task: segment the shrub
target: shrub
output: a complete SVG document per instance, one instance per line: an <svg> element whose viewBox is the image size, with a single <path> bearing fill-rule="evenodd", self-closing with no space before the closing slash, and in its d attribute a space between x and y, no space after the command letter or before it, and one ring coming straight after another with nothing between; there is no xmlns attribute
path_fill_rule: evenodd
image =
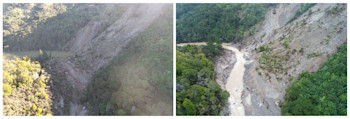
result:
<svg viewBox="0 0 350 119"><path fill-rule="evenodd" d="M123 109L119 109L117 113L117 115L126 115L126 113Z"/></svg>
<svg viewBox="0 0 350 119"><path fill-rule="evenodd" d="M260 52L269 51L269 47L264 45L263 45L258 48L258 52Z"/></svg>
<svg viewBox="0 0 350 119"><path fill-rule="evenodd" d="M307 56L308 59L319 56L323 53L318 52L314 52L312 53L307 55Z"/></svg>
<svg viewBox="0 0 350 119"><path fill-rule="evenodd" d="M42 112L42 108L38 108L37 111L40 115Z"/></svg>
<svg viewBox="0 0 350 119"><path fill-rule="evenodd" d="M309 15L313 14L312 13L312 9L309 9Z"/></svg>
<svg viewBox="0 0 350 119"><path fill-rule="evenodd" d="M36 103L35 105L33 102L31 109L32 111L36 111L37 109Z"/></svg>
<svg viewBox="0 0 350 119"><path fill-rule="evenodd" d="M11 86L7 84L3 83L3 95L6 96L11 94L12 90Z"/></svg>
<svg viewBox="0 0 350 119"><path fill-rule="evenodd" d="M300 54L301 53L304 53L304 48L303 47L299 49Z"/></svg>
<svg viewBox="0 0 350 119"><path fill-rule="evenodd" d="M195 115L196 114L196 110L194 105L191 100L190 100L186 98L183 103L184 108L185 108L187 113L185 114L190 115Z"/></svg>
<svg viewBox="0 0 350 119"><path fill-rule="evenodd" d="M289 44L286 40L283 44L286 49L289 45Z"/></svg>
<svg viewBox="0 0 350 119"><path fill-rule="evenodd" d="M51 113L51 109L46 109L50 106L45 106L50 102L49 96L46 94L49 90L45 83L49 80L48 75L45 71L41 69L39 62L35 62L31 61L27 56L22 59L10 60L5 60L3 64L3 74L5 80L3 82L3 94L4 102L3 114L8 116L12 116L37 115L41 115L40 113L47 113ZM38 74L42 72L40 78L34 74ZM29 107L23 106L21 105L28 105L29 103ZM36 115L36 111L41 112ZM32 110L30 111L24 111L22 110ZM24 100L22 96L26 97ZM40 106L42 108L36 108ZM12 108L15 107L15 109Z"/></svg>

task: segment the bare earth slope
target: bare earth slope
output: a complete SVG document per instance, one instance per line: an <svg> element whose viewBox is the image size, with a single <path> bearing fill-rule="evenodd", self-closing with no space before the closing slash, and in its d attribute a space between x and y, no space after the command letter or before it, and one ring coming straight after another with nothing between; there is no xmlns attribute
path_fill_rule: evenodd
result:
<svg viewBox="0 0 350 119"><path fill-rule="evenodd" d="M346 17L347 19L346 5L342 4L316 4L315 6L311 7L312 13L306 12L290 23L286 22L294 15L296 10L300 7L300 4L280 4L275 7L277 13L273 14L272 10L267 12L265 20L258 29L254 35L242 41L242 51L252 53L247 57L248 61L244 77L244 89L242 97L246 115L281 115L279 104L284 101L285 89L297 79L298 75L304 71L308 71L312 72L317 70L322 63L327 60L328 56L337 52L337 47L345 43L346 43L347 24ZM259 62L261 55L256 49L263 45L267 46L271 49L267 53L286 58L280 61L282 66L281 71L284 73L274 73L266 69L262 68ZM339 12L333 13L330 12L330 11L338 8ZM312 56L317 53L321 56ZM287 47L283 44L286 42L288 43Z"/></svg>
<svg viewBox="0 0 350 119"><path fill-rule="evenodd" d="M71 97L57 95L55 106L57 110L56 113L67 115L85 115L88 113L86 100L83 94L86 90L87 86L92 79L93 74L101 67L107 65L128 43L131 39L150 25L162 12L164 7L171 7L171 4L120 4L120 7L124 8L125 10L120 17L103 31L99 33L100 28L101 30L103 20L92 21L78 31L77 36L67 44L71 53L75 54L75 56L63 59L56 59L51 62L53 71L61 71L67 79L66 81L67 85L72 85L72 89L68 93L72 93ZM70 109L69 113L61 110ZM114 9L106 9L110 11Z"/></svg>

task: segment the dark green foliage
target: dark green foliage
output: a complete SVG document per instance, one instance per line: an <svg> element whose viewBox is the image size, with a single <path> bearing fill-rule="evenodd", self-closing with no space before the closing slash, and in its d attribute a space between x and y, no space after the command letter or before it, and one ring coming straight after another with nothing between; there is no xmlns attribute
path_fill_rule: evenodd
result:
<svg viewBox="0 0 350 119"><path fill-rule="evenodd" d="M46 52L48 51L42 50L40 48L39 53L39 54L36 58L36 60L44 64L45 64L45 62L52 58L52 54L51 50L49 54ZM43 67L45 67L44 65Z"/></svg>
<svg viewBox="0 0 350 119"><path fill-rule="evenodd" d="M219 113L226 104L229 94L227 91L222 90L218 84L214 81L215 75L213 62L207 58L203 52L201 47L196 47L190 45L177 49L176 59L176 80L177 84L176 89L176 111L177 115L219 115Z"/></svg>
<svg viewBox="0 0 350 119"><path fill-rule="evenodd" d="M326 10L327 14L337 14L343 10L344 10L341 6L340 8L338 4L337 6L330 10L327 8Z"/></svg>
<svg viewBox="0 0 350 119"><path fill-rule="evenodd" d="M300 8L297 10L295 14L288 22L289 23L293 21L298 18L298 17L304 13L310 8L315 5L317 4L315 3L304 3L306 4L302 4ZM312 14L312 11L311 12Z"/></svg>
<svg viewBox="0 0 350 119"><path fill-rule="evenodd" d="M248 36L254 34L255 30L253 26L263 20L266 12L269 6L273 6L275 4L177 4L177 22L176 26L177 38L177 42L191 42L208 41L208 34L215 34L215 37L220 38L219 40L223 42L230 42L232 41L237 42Z"/></svg>
<svg viewBox="0 0 350 119"><path fill-rule="evenodd" d="M263 45L258 48L258 52L260 52L269 51L269 47L264 45Z"/></svg>
<svg viewBox="0 0 350 119"><path fill-rule="evenodd" d="M195 115L196 114L196 110L194 104L191 102L192 101L186 98L183 103L184 108L185 108L187 116L188 115Z"/></svg>
<svg viewBox="0 0 350 119"><path fill-rule="evenodd" d="M221 42L218 37L213 34L209 34L208 37L207 46L205 47L207 56L210 58L214 58L216 56L221 55L221 53L223 49L221 43Z"/></svg>
<svg viewBox="0 0 350 119"><path fill-rule="evenodd" d="M307 59L308 59L319 56L323 53L317 52L312 52L314 53L307 54Z"/></svg>
<svg viewBox="0 0 350 119"><path fill-rule="evenodd" d="M282 107L282 114L285 115L347 115L347 46L345 42L345 45L339 48L339 52L329 57L328 59L316 73L310 73L306 72L302 73L299 77L286 91L285 101Z"/></svg>

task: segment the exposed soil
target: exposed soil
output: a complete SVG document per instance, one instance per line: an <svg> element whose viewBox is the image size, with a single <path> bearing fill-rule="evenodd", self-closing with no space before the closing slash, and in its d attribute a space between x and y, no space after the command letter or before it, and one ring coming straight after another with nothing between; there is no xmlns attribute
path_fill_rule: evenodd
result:
<svg viewBox="0 0 350 119"><path fill-rule="evenodd" d="M300 4L280 4L275 8L277 13L273 14L271 9L266 15L266 20L257 26L260 26L254 35L244 40L242 44L242 51L252 53L247 57L250 63L246 65L246 69L244 77L244 89L242 97L246 115L281 115L281 111L279 104L284 102L285 89L296 80L299 74L305 71L313 72L317 70L321 64L327 60L328 56L337 52L337 48L346 42L347 23L346 18L346 5L340 4L317 4L311 8L312 10L312 14L306 12L292 22L287 24L287 22L295 13L300 6ZM260 68L259 59L262 55L255 50L263 45L265 45L272 49L268 53L275 53L284 56L288 56L288 61L282 64L285 71L284 73L273 73L265 69ZM329 11L336 7L340 9L340 13L332 14ZM308 55L314 53L321 53L321 56L308 57ZM282 43L288 42L290 46L286 47ZM304 49L301 53L300 49ZM280 38L284 36L286 38ZM293 52L294 50L298 52Z"/></svg>

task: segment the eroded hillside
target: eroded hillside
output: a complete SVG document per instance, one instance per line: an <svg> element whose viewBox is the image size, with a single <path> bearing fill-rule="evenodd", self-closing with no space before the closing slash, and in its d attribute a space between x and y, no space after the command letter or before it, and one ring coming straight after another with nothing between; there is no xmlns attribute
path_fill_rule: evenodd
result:
<svg viewBox="0 0 350 119"><path fill-rule="evenodd" d="M129 41L134 37L152 24L166 8L171 5L165 4L110 4L103 8L101 15L110 15L108 13L114 10L121 10L122 12L120 16L114 21L108 21L109 19L99 19L91 21L85 26L78 31L74 39L67 43L70 52L74 54L74 56L65 58L55 59L49 62L51 67L49 67L50 71L58 71L56 76L61 76L67 78L56 84L52 84L57 88L63 86L68 88L62 90L58 89L55 98L56 113L66 115L84 115L89 113L87 109L88 105L87 100L85 96L87 91L87 86L93 78L94 73L101 67L107 66L115 56L117 56L122 49L125 48ZM95 7L100 5L90 5L87 7ZM108 26L103 25L106 21L111 23L106 25Z"/></svg>
<svg viewBox="0 0 350 119"><path fill-rule="evenodd" d="M244 77L244 89L242 97L246 115L281 115L281 111L280 104L284 102L285 89L294 82L301 73L305 71L314 72L318 70L322 63L326 61L329 56L337 52L337 47L339 47L346 43L347 24L346 17L347 19L346 4L317 4L313 6L309 10L290 22L288 22L295 14L297 10L301 8L301 4L278 4L275 8L271 8L267 13L263 22L257 25L256 33L252 36L244 40L240 45L243 52L246 52L248 61Z"/></svg>

